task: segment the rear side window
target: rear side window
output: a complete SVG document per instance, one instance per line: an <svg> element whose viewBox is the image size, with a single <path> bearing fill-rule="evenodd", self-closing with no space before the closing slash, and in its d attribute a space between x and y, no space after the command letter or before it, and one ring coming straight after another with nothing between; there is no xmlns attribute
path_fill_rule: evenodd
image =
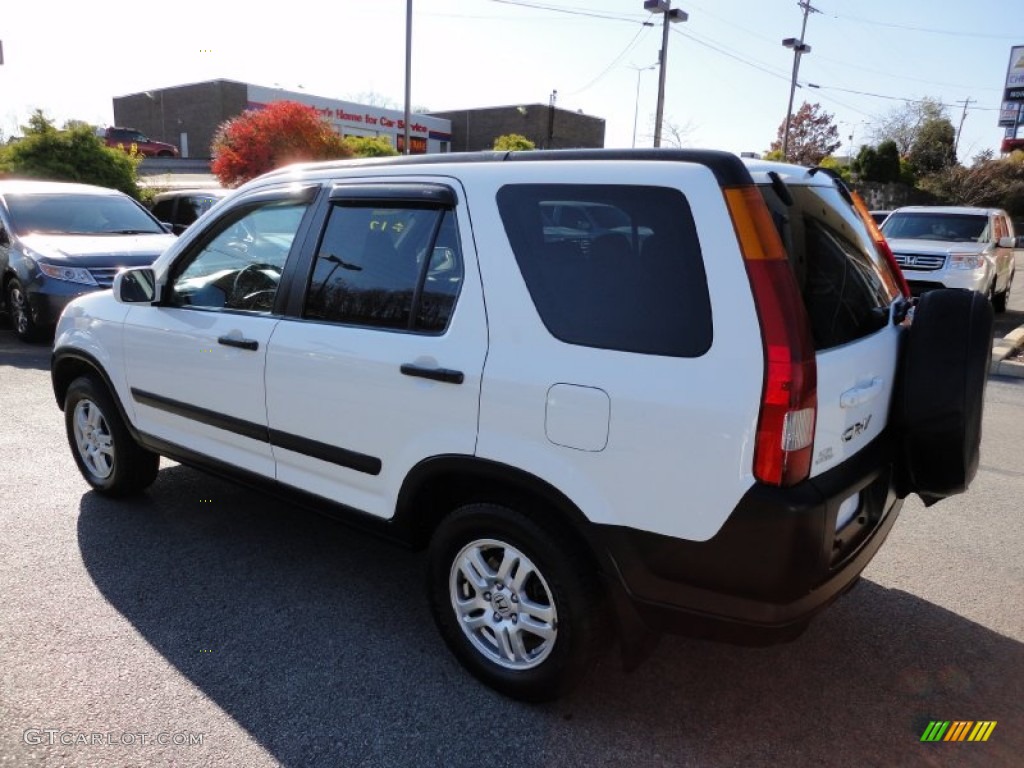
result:
<svg viewBox="0 0 1024 768"><path fill-rule="evenodd" d="M792 185L787 187L792 201L783 202L770 185L759 187L782 239L798 282L810 322L815 348L821 350L835 347L874 333L887 324L892 297L883 274L889 269L877 252L865 225L856 212L835 187Z"/></svg>
<svg viewBox="0 0 1024 768"><path fill-rule="evenodd" d="M590 347L678 357L698 357L707 351L712 342L712 318L702 256L690 207L681 192L671 188L625 185L596 185L526 184L502 186L497 195L498 208L510 243L539 316L552 335L565 342Z"/></svg>

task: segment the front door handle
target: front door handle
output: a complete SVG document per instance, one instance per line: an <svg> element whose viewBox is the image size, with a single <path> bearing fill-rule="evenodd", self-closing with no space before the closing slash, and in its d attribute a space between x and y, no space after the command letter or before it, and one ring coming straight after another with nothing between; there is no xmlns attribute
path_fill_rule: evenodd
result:
<svg viewBox="0 0 1024 768"><path fill-rule="evenodd" d="M401 373L408 376L420 377L432 380L456 384L462 384L464 380L464 376L463 372L455 370L443 368L429 368L407 363L400 366Z"/></svg>
<svg viewBox="0 0 1024 768"><path fill-rule="evenodd" d="M227 346L239 348L254 351L258 349L259 345L258 341L247 339L240 337L222 336L218 338L218 343Z"/></svg>

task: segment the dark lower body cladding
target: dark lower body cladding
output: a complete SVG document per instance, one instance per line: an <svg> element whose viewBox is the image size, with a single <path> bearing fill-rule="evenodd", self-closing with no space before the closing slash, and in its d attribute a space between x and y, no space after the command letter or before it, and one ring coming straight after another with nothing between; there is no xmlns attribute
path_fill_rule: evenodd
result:
<svg viewBox="0 0 1024 768"><path fill-rule="evenodd" d="M619 580L641 619L651 630L700 636L747 644L768 644L793 639L803 631L809 619L851 587L884 541L903 506L893 487L892 448L884 435L839 467L789 489L755 485L744 496L721 530L707 542L692 542L618 526L599 526L598 535L617 569ZM857 494L859 500L854 515L837 531L837 519L842 503ZM688 501L680 500L681 515Z"/></svg>

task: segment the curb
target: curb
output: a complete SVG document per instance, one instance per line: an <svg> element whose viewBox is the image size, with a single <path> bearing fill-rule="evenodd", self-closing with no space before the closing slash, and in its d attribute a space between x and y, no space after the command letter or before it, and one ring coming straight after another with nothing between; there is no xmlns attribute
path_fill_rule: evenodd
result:
<svg viewBox="0 0 1024 768"><path fill-rule="evenodd" d="M1010 355L1018 349L1024 347L1024 324L1008 334L1002 339L996 340L993 346L989 374L1019 378L1024 378L1024 358L1020 362L1006 360Z"/></svg>

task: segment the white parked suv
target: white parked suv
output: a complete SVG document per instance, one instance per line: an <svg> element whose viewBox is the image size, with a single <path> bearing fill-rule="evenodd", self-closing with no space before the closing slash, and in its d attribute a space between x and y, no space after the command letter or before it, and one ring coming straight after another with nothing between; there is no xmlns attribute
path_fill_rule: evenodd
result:
<svg viewBox="0 0 1024 768"><path fill-rule="evenodd" d="M122 271L110 292L77 299L64 313L57 331L51 376L74 458L87 482L101 494L140 492L156 479L160 455L227 476L430 550L426 589L440 633L467 670L500 691L525 700L552 699L574 686L616 637L627 665L638 663L659 631L771 642L798 635L811 616L848 590L890 532L906 494L916 492L929 503L966 489L975 472L993 312L982 296L941 290L923 297L910 322L911 298L866 209L828 171L742 160L728 153L679 150L583 150L345 161L289 167L252 181L199 220L150 268ZM600 210L614 227L551 226L551 204Z"/></svg>
<svg viewBox="0 0 1024 768"><path fill-rule="evenodd" d="M990 208L939 206L911 206L898 209L888 216L881 228L913 292L917 294L936 288L960 288L981 292L990 298L997 312L1005 311L1009 297L1015 270L1014 248L1016 243L1013 222L1005 210Z"/></svg>

